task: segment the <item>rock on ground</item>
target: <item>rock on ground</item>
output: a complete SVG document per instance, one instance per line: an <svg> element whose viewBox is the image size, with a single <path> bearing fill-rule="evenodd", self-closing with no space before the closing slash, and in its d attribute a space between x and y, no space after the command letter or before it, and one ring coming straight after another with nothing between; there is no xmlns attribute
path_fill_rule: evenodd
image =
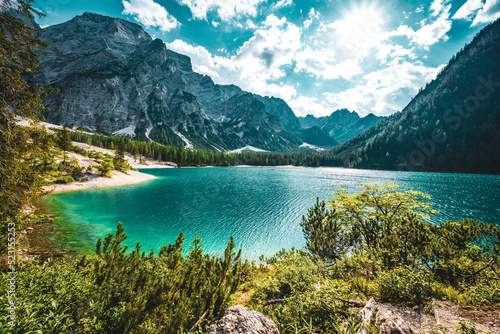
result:
<svg viewBox="0 0 500 334"><path fill-rule="evenodd" d="M358 314L358 316L362 321L362 327L361 333L368 333L367 329L370 325L372 321L376 319L380 324L380 334L394 334L398 333L403 334L411 334L415 332L412 329L399 315L395 313L391 310L387 308L383 307L383 305L375 302L373 297Z"/></svg>
<svg viewBox="0 0 500 334"><path fill-rule="evenodd" d="M461 318L474 321L476 330L496 334L500 334L500 321L497 321L500 312L497 307L485 307L475 310L446 301L432 301L431 306L432 311L428 313L423 311L422 307L404 307L383 303L377 303L372 298L358 314L362 322L362 328L360 333L364 334L369 333L367 329L372 322L378 321L380 328L380 334L393 334L430 333L435 332L437 326L442 326L453 332L456 327L459 326Z"/></svg>
<svg viewBox="0 0 500 334"><path fill-rule="evenodd" d="M226 310L224 317L220 319L217 325L211 325L208 334L280 334L277 325L271 320L265 317L261 313L250 310L242 306L237 305Z"/></svg>

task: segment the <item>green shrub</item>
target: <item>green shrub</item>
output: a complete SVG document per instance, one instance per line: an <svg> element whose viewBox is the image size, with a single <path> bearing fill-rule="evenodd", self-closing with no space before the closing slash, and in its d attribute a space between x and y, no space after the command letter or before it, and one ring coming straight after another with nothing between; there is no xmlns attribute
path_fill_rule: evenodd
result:
<svg viewBox="0 0 500 334"><path fill-rule="evenodd" d="M110 177L112 172L115 167L114 166L113 159L109 157L107 157L97 165L96 168L100 176Z"/></svg>
<svg viewBox="0 0 500 334"><path fill-rule="evenodd" d="M473 334L486 333L481 330L476 329L476 325L473 321L460 318L460 321L459 326L453 328L454 331L458 334Z"/></svg>
<svg viewBox="0 0 500 334"><path fill-rule="evenodd" d="M79 160L73 157L72 157L69 162L69 164L67 168L67 172L73 177L74 180L79 179L84 169L84 168L80 166L79 161Z"/></svg>
<svg viewBox="0 0 500 334"><path fill-rule="evenodd" d="M432 292L430 284L431 278L428 273L421 271L416 271L409 267L399 267L392 270L381 272L375 281L377 288L378 298L384 301L409 306L420 305L426 302L430 296Z"/></svg>
<svg viewBox="0 0 500 334"><path fill-rule="evenodd" d="M484 281L471 286L468 286L463 294L463 298L467 304L471 304L477 306L489 304L494 303L500 303L500 281Z"/></svg>
<svg viewBox="0 0 500 334"><path fill-rule="evenodd" d="M448 300L458 304L464 304L466 303L463 297L461 292L451 286L440 283L434 282L432 285L432 293L436 298L441 299Z"/></svg>
<svg viewBox="0 0 500 334"><path fill-rule="evenodd" d="M59 184L67 184L75 182L75 179L70 175L62 175L64 176L59 176L54 182L54 183Z"/></svg>
<svg viewBox="0 0 500 334"><path fill-rule="evenodd" d="M314 286L317 282L323 280L319 266L313 262L309 255L302 251L290 251L282 254L277 262L273 264L273 268L268 276L261 281L256 283L254 295L252 299L260 301L286 297L300 293L309 292L314 290Z"/></svg>
<svg viewBox="0 0 500 334"><path fill-rule="evenodd" d="M231 294L235 292L237 285L244 281L241 273L247 264L240 260L240 252L235 252L235 244L232 237L221 259L204 254L200 239L195 238L187 255L182 254L184 238L181 233L174 244L165 245L158 254L142 252L139 243L131 252L123 244L126 236L120 222L116 234L110 234L103 240L99 240L95 255L55 262L48 260L41 266L34 261L26 261L20 264L16 278L16 333L90 333L94 334L115 333L186 333L197 321L206 310L211 309L205 320L198 329L206 333L208 325L221 318L229 304ZM4 306L0 311L0 333L11 332L5 321L8 310ZM0 273L0 286L6 286L9 275ZM0 300L1 305L8 304L7 294L1 293Z"/></svg>

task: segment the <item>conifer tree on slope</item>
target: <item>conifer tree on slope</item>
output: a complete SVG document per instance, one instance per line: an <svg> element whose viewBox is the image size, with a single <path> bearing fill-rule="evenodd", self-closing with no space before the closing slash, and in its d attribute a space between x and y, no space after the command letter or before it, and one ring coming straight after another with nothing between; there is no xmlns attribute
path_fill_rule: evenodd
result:
<svg viewBox="0 0 500 334"><path fill-rule="evenodd" d="M40 188L40 177L30 161L29 157L42 151L45 140L39 140L43 133L37 125L42 112L46 110L42 103L40 95L50 91L30 85L20 76L25 72L31 72L39 70L38 59L40 51L48 45L36 37L36 29L29 26L7 13L5 9L16 5L7 0L3 2L0 12L0 214L2 232L6 229L6 221L13 219L18 215L20 207L36 195ZM33 0L17 0L21 14L32 20L37 15L43 15L32 7ZM17 124L16 117L21 117L32 122L30 127L21 127ZM5 240L0 240L0 248L5 247Z"/></svg>

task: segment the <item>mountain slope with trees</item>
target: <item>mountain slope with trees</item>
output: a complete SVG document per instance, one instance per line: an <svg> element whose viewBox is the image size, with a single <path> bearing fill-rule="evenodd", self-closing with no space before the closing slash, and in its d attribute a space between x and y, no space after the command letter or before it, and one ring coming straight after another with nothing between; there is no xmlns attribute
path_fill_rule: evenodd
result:
<svg viewBox="0 0 500 334"><path fill-rule="evenodd" d="M402 111L388 117L366 131L317 158L325 164L380 169L500 173L500 56L500 21L498 20L482 30L471 43L450 60L449 64L440 72L436 79L427 85Z"/></svg>

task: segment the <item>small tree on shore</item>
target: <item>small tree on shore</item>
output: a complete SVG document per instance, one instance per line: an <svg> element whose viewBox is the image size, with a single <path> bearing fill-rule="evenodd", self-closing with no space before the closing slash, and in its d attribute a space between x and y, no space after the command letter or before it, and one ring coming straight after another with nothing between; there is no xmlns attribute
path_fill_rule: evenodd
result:
<svg viewBox="0 0 500 334"><path fill-rule="evenodd" d="M108 156L107 156L101 161L100 161L96 168L100 176L110 177L112 172L115 168L112 157Z"/></svg>
<svg viewBox="0 0 500 334"><path fill-rule="evenodd" d="M115 151L115 155L113 160L114 168L118 171L122 172L127 170L131 168L125 159L125 144L123 139L121 139L118 143Z"/></svg>
<svg viewBox="0 0 500 334"><path fill-rule="evenodd" d="M71 140L69 131L66 124L64 124L62 129L58 132L57 137L57 141L58 145L63 151L63 162L64 170L66 170L66 161L67 157L66 153L72 146L72 142Z"/></svg>

